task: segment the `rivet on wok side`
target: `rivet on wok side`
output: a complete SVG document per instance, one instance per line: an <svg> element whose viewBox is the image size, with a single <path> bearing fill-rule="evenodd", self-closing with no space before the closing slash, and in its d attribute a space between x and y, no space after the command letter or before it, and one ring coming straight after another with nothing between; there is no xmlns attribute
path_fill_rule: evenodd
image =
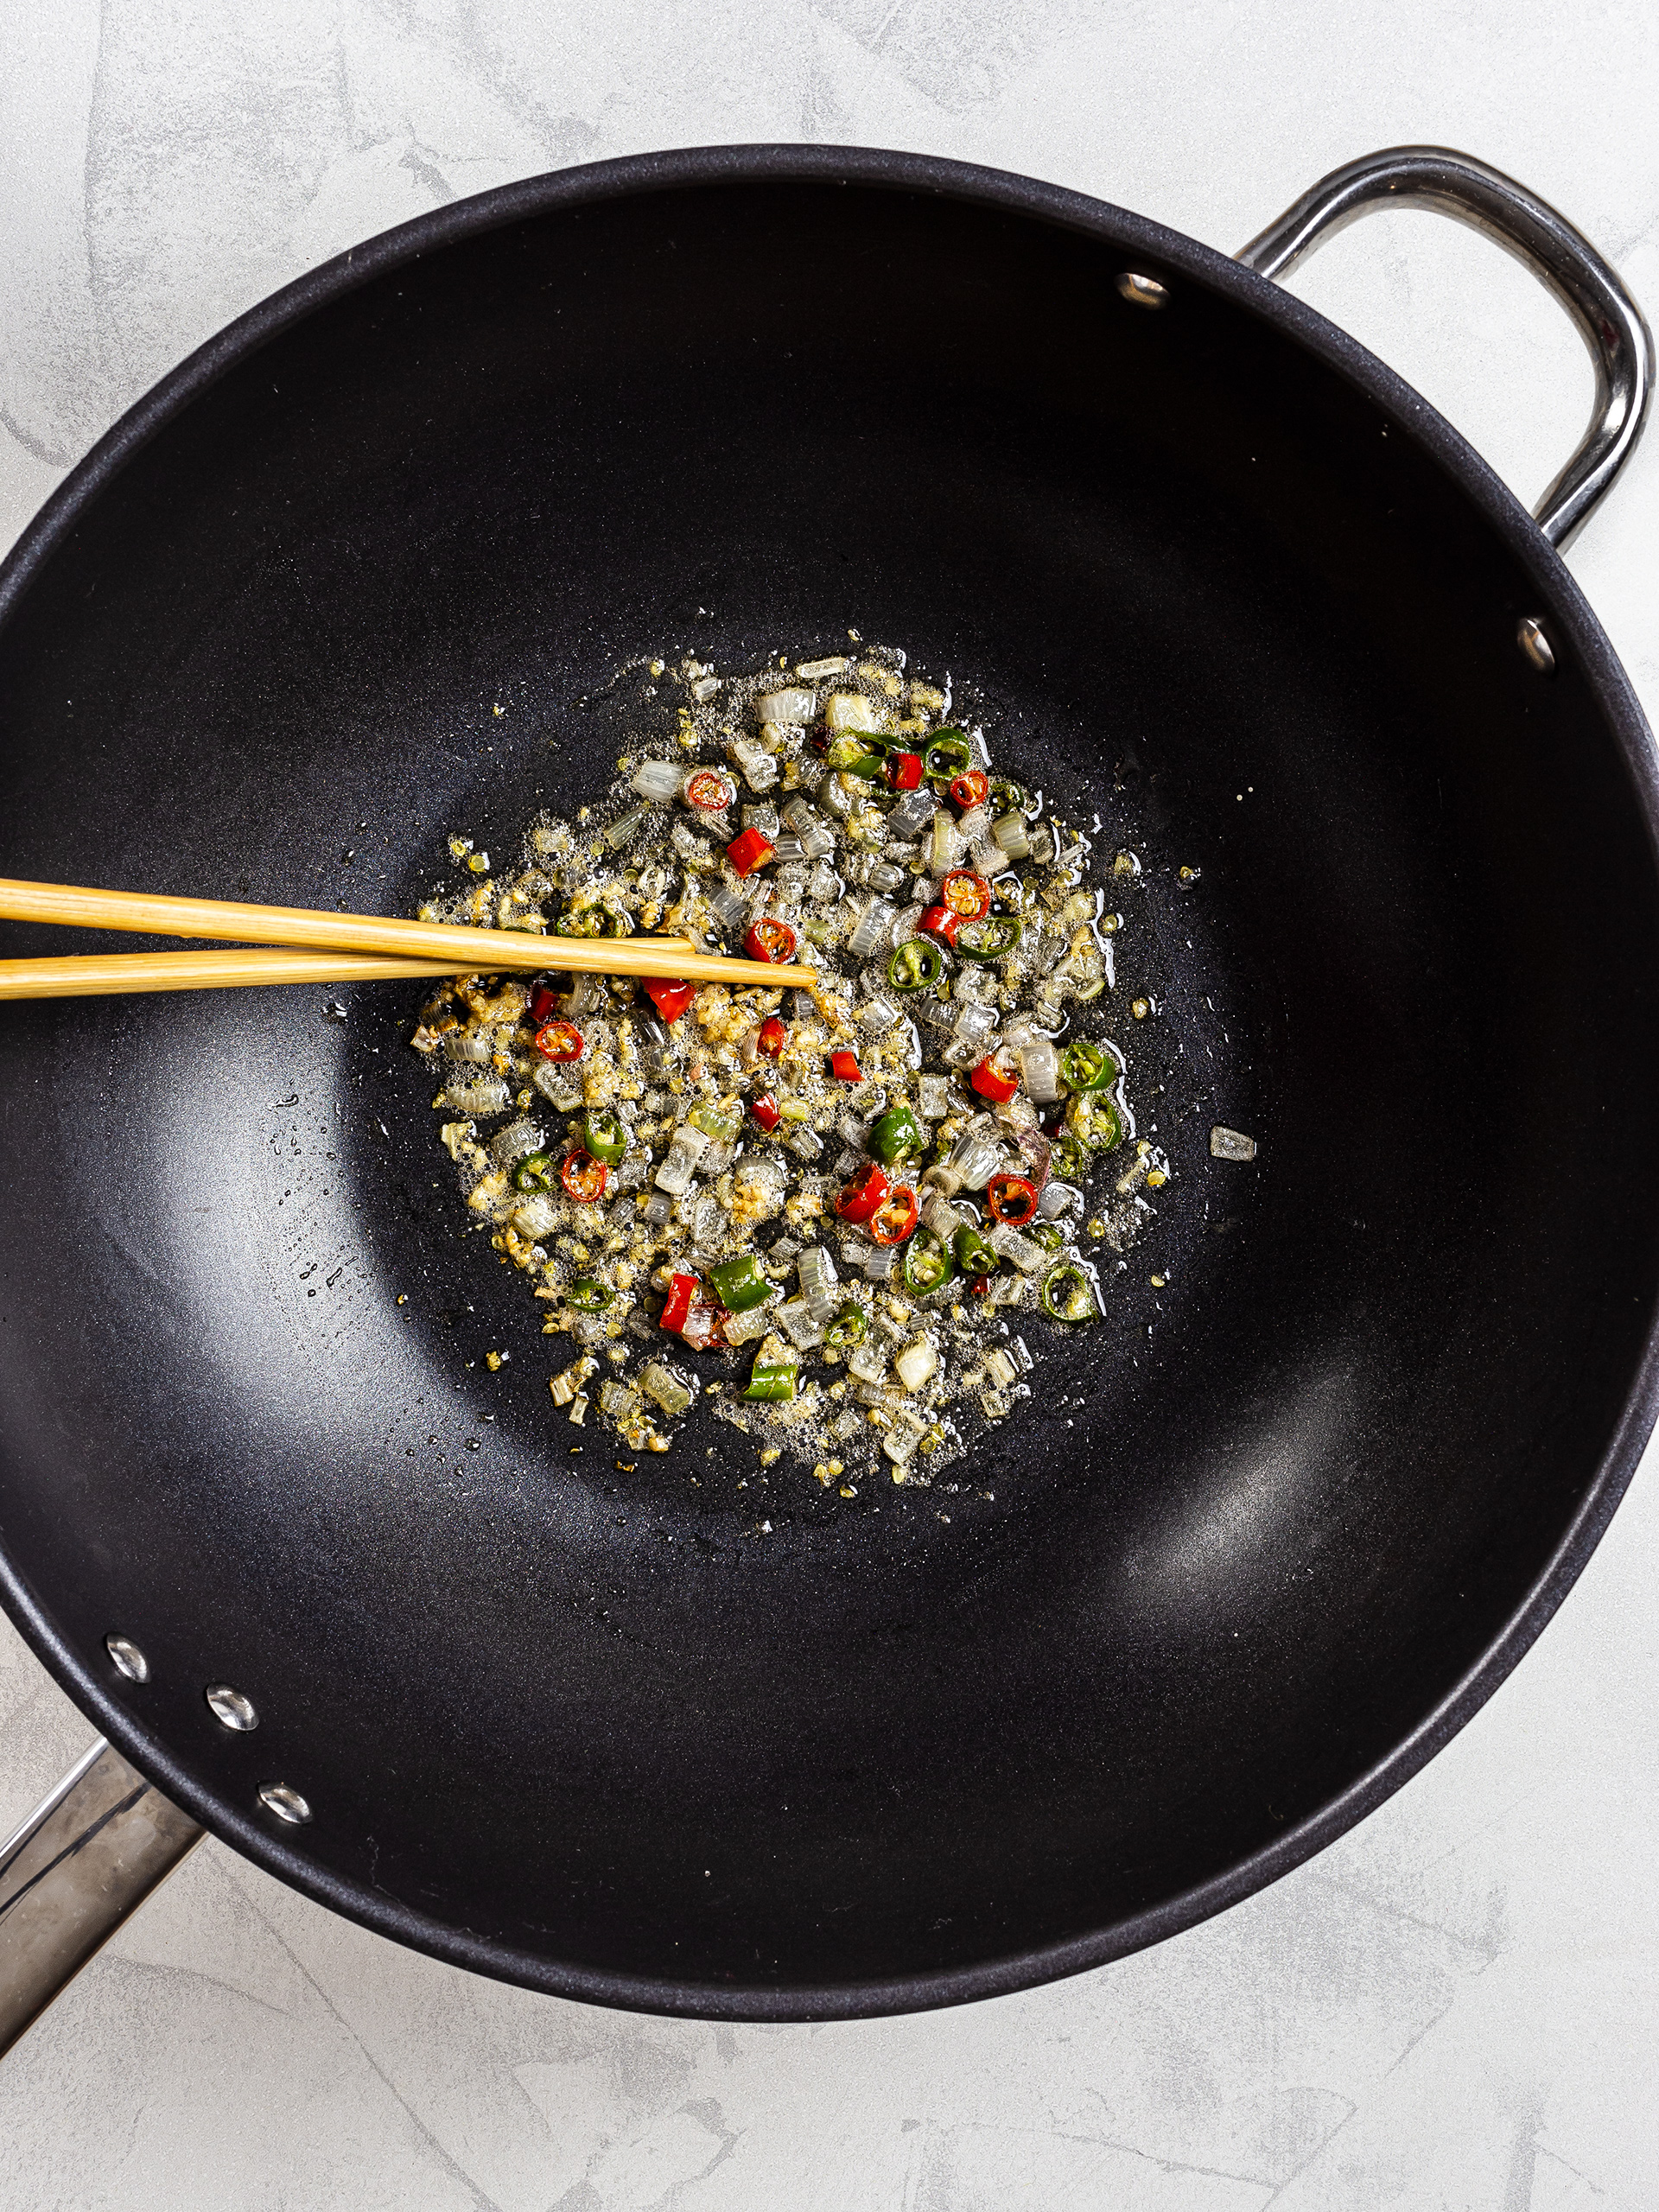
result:
<svg viewBox="0 0 1659 2212"><path fill-rule="evenodd" d="M271 1783L261 1785L258 1793L260 1802L267 1809L289 1824L302 1825L309 1822L313 1816L309 1803L301 1794L286 1784Z"/></svg>
<svg viewBox="0 0 1659 2212"><path fill-rule="evenodd" d="M1166 287L1158 280L1144 274L1126 271L1120 274L1116 280L1116 289L1127 302L1144 308L1160 308L1167 303L1169 296Z"/></svg>
<svg viewBox="0 0 1659 2212"><path fill-rule="evenodd" d="M1523 617L1517 625L1516 639L1522 652L1536 671L1546 675L1554 674L1557 664L1554 649L1541 623L1534 617Z"/></svg>
<svg viewBox="0 0 1659 2212"><path fill-rule="evenodd" d="M128 1637L111 1632L105 1638L105 1647L115 1666L123 1675L134 1681L142 1683L148 1681L149 1675L149 1662L142 1649Z"/></svg>
<svg viewBox="0 0 1659 2212"><path fill-rule="evenodd" d="M258 1716L251 1701L245 1694L226 1684L210 1685L205 1691L206 1700L215 1717L226 1729L238 1732L251 1732L258 1726Z"/></svg>

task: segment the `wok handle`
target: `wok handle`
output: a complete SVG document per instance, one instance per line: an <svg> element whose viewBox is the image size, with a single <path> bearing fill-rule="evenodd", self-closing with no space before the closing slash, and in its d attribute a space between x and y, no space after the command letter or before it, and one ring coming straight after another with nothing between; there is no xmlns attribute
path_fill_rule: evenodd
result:
<svg viewBox="0 0 1659 2212"><path fill-rule="evenodd" d="M0 2056L10 2049L111 1935L199 1841L205 1832L138 1774L112 1746L100 1738L10 1840L0 1847Z"/></svg>
<svg viewBox="0 0 1659 2212"><path fill-rule="evenodd" d="M1240 264L1270 279L1283 278L1324 239L1376 205L1425 207L1451 216L1496 240L1555 293L1584 336L1595 370L1596 396L1591 423L1576 450L1533 511L1542 531L1558 550L1569 543L1610 489L1636 447L1644 424L1654 383L1654 342L1641 310L1617 274L1580 232L1550 206L1505 175L1465 155L1444 148L1405 145L1357 159L1321 179L1236 256Z"/></svg>

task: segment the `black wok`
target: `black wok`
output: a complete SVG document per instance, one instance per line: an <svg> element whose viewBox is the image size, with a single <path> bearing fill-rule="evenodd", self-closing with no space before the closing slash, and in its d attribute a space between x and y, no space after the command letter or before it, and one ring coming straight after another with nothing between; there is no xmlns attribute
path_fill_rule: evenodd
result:
<svg viewBox="0 0 1659 2212"><path fill-rule="evenodd" d="M464 1230L407 1033L416 994L364 985L331 1020L324 989L9 1006L0 1014L0 1573L10 1612L71 1695L168 1798L284 1880L392 1937L532 1987L647 2009L783 2019L926 2006L1009 1989L1112 1959L1237 1899L1322 1846L1398 1786L1474 1711L1539 1631L1604 1529L1652 1422L1659 1227L1659 897L1650 738L1610 646L1546 536L1442 419L1360 348L1252 271L1134 216L1039 185L912 157L798 149L675 154L560 175L445 209L303 279L188 361L117 428L50 503L0 578L0 874L304 905L411 911L458 827L489 842L606 779L634 705L616 669L653 646L740 666L864 634L973 677L1009 750L1139 852L1136 927L1158 1014L1115 1023L1175 1177L1102 1323L976 1455L957 1491L840 1500L709 1422L634 1465L556 1419L524 1286ZM1577 522L1640 427L1643 333L1603 318L1614 415L1552 527ZM6 952L89 950L87 938L10 926ZM222 1684L252 1701L257 1729L227 1727L203 1694ZM1254 1166L1211 1160L1212 1122L1258 1139ZM108 1637L143 1647L146 1681L118 1671Z"/></svg>

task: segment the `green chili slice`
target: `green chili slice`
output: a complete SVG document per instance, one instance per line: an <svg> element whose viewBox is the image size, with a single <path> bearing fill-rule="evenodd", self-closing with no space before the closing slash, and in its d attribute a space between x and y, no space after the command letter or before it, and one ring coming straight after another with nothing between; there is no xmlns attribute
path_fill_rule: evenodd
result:
<svg viewBox="0 0 1659 2212"><path fill-rule="evenodd" d="M869 1322L865 1310L855 1302L844 1306L826 1331L823 1342L827 1348L838 1351L846 1351L864 1341L868 1334Z"/></svg>
<svg viewBox="0 0 1659 2212"><path fill-rule="evenodd" d="M999 817L1010 812L1023 811L1027 803L1027 795L1020 785L1007 779L994 776L989 782L988 804L994 816Z"/></svg>
<svg viewBox="0 0 1659 2212"><path fill-rule="evenodd" d="M958 1265L967 1273L976 1275L987 1275L996 1270L999 1256L977 1228L969 1223L964 1223L956 1231L952 1240L952 1250Z"/></svg>
<svg viewBox="0 0 1659 2212"><path fill-rule="evenodd" d="M1053 1146L1049 1162L1051 1176L1070 1183L1080 1183L1086 1177L1091 1164L1090 1157L1076 1138L1068 1134L1061 1136Z"/></svg>
<svg viewBox="0 0 1659 2212"><path fill-rule="evenodd" d="M1072 1262L1064 1262L1049 1271L1041 1286L1040 1297L1044 1310L1053 1319L1071 1323L1087 1323L1097 1318L1098 1307L1093 1288L1081 1268Z"/></svg>
<svg viewBox="0 0 1659 2212"><path fill-rule="evenodd" d="M923 751L924 772L929 778L949 781L974 766L973 750L967 734L957 728L944 728L937 732Z"/></svg>
<svg viewBox="0 0 1659 2212"><path fill-rule="evenodd" d="M1117 1109L1103 1091L1084 1092L1071 1098L1065 1111L1066 1130L1088 1152L1109 1152L1122 1141L1122 1128Z"/></svg>
<svg viewBox="0 0 1659 2212"><path fill-rule="evenodd" d="M931 1230L925 1227L918 1229L903 1248L901 1270L904 1287L914 1295L925 1296L940 1288L953 1278L957 1269L954 1255Z"/></svg>
<svg viewBox="0 0 1659 2212"><path fill-rule="evenodd" d="M509 1179L514 1190L525 1193L544 1192L551 1190L555 1171L551 1155L547 1151L537 1151L526 1155L514 1166Z"/></svg>
<svg viewBox="0 0 1659 2212"><path fill-rule="evenodd" d="M760 1268L755 1255L748 1253L710 1268L709 1281L722 1306L731 1313L741 1313L760 1304L771 1293L773 1287Z"/></svg>
<svg viewBox="0 0 1659 2212"><path fill-rule="evenodd" d="M904 994L931 988L939 981L944 970L944 956L939 947L927 939L912 937L903 941L893 952L888 965L888 980L894 988Z"/></svg>
<svg viewBox="0 0 1659 2212"><path fill-rule="evenodd" d="M1111 1054L1090 1040L1078 1039L1067 1045L1060 1055L1058 1071L1062 1082L1074 1093L1089 1093L1109 1089L1118 1078L1122 1071Z"/></svg>
<svg viewBox="0 0 1659 2212"><path fill-rule="evenodd" d="M583 1119L582 1138L583 1147L590 1157L608 1166L617 1165L623 1158L627 1147L627 1132L619 1116L611 1109L594 1109L588 1110Z"/></svg>
<svg viewBox="0 0 1659 2212"><path fill-rule="evenodd" d="M1052 1220L1039 1218L1021 1231L1041 1249L1051 1253L1059 1251L1065 1239L1058 1224Z"/></svg>
<svg viewBox="0 0 1659 2212"><path fill-rule="evenodd" d="M885 761L880 753L870 749L870 733L849 733L833 740L825 756L829 766L838 772L874 782L886 782Z"/></svg>
<svg viewBox="0 0 1659 2212"><path fill-rule="evenodd" d="M603 938L613 933L612 918L603 906L591 906L579 910L567 910L557 918L554 925L554 933L564 937L588 938Z"/></svg>
<svg viewBox="0 0 1659 2212"><path fill-rule="evenodd" d="M976 962L989 962L1003 958L1019 944L1023 923L1009 917L988 916L964 923L957 932L954 949L963 957Z"/></svg>
<svg viewBox="0 0 1659 2212"><path fill-rule="evenodd" d="M876 1119L868 1135L869 1150L885 1165L891 1166L925 1152L930 1137L909 1107L902 1104L893 1107Z"/></svg>
<svg viewBox="0 0 1659 2212"><path fill-rule="evenodd" d="M757 1361L749 1382L743 1395L747 1399L771 1402L792 1402L797 1393L798 1367L794 1362L763 1363Z"/></svg>
<svg viewBox="0 0 1659 2212"><path fill-rule="evenodd" d="M602 1310L612 1302L614 1294L608 1285L595 1277L583 1277L575 1281L566 1291L564 1303L580 1313L595 1313Z"/></svg>

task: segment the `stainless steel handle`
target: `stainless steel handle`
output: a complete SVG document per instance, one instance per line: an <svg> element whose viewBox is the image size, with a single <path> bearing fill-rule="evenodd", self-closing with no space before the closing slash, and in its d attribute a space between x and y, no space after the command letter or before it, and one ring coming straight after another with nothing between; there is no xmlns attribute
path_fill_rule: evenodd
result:
<svg viewBox="0 0 1659 2212"><path fill-rule="evenodd" d="M1427 146L1391 148L1356 160L1325 176L1238 253L1237 261L1268 278L1282 278L1324 239L1378 204L1420 206L1452 216L1497 241L1549 287L1566 307L1586 342L1595 372L1597 394L1590 426L1574 453L1536 505L1535 517L1553 545L1564 550L1604 498L1635 448L1644 425L1654 383L1654 345L1645 318L1618 276L1583 236L1549 205L1499 171L1455 150Z"/></svg>
<svg viewBox="0 0 1659 2212"><path fill-rule="evenodd" d="M100 1739L0 1850L0 2056L9 2049L118 1927L201 1838L203 1831L137 1773L113 1747Z"/></svg>

